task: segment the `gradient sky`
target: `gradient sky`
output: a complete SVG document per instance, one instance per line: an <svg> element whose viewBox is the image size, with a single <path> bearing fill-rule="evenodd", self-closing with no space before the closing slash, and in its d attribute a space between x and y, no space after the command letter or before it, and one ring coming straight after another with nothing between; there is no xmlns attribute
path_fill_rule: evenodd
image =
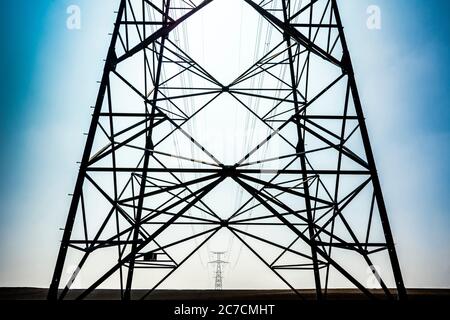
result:
<svg viewBox="0 0 450 320"><path fill-rule="evenodd" d="M95 99L102 68L102 60L106 53L117 1L97 0L15 0L2 3L0 64L3 75L0 80L1 101L0 136L1 149L0 166L0 202L0 286L48 286L62 233L57 229L64 225L70 198L66 195L72 191L85 138L82 134L88 129L90 108ZM450 287L450 169L450 71L449 63L450 3L446 0L422 1L414 0L347 0L340 5L378 167L406 285L410 287ZM82 9L82 29L69 31L66 27L66 8L73 3ZM366 9L370 4L379 5L382 15L382 30L366 29Z"/></svg>

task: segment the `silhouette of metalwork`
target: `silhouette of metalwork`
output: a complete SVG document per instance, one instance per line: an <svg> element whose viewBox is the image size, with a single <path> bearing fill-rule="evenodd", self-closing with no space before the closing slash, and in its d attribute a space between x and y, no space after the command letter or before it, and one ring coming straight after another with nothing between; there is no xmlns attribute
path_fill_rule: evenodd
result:
<svg viewBox="0 0 450 320"><path fill-rule="evenodd" d="M120 288L120 299L132 299L132 289L145 287L149 292L137 298L146 299L221 229L227 229L286 285L302 297L302 284L294 279L313 279L306 287L314 287L317 299L326 299L328 287L343 283L358 289L370 298L374 297L365 279L373 275L388 299L405 298L406 294L351 61L336 0L286 1L259 1L243 0L244 5L250 5L275 32L279 41L232 82L223 84L184 51L173 36L178 28L214 0L186 1L121 0L80 166L49 293L49 299L66 299L72 284L88 265L93 271L82 275L87 286L76 298L83 299L104 284ZM258 123L268 131L268 135L250 148L234 163L224 163L202 143L204 137L194 136L191 125L202 112L224 95L231 97ZM231 214L224 214L208 196L225 181L234 183L245 195L240 207ZM75 271L68 275L64 272L69 252L77 257ZM157 280L148 286L142 284L150 278L138 276L149 271ZM279 153L273 157L264 157L272 146ZM372 266L388 261L382 272ZM258 102L257 108L250 104L248 98Z"/></svg>

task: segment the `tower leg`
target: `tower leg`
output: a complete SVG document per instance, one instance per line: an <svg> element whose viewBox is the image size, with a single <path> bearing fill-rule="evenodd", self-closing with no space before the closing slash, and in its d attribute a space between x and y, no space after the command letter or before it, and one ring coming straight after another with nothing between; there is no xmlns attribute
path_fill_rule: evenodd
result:
<svg viewBox="0 0 450 320"><path fill-rule="evenodd" d="M302 170L303 188L305 196L305 204L308 222L308 233L312 242L311 249L311 253L317 301L322 299L322 292L321 283L316 246L313 239L315 232L313 225L313 216L311 207L310 194L308 183L308 176L306 172L307 168L306 165L305 146L301 128L299 122L298 116L295 121L297 126L297 131L298 143L296 152L299 154L301 168ZM299 111L299 107L297 89L297 84L294 66L294 62L291 44L291 40L289 35L285 34L289 63L289 70L291 79L292 89L295 111L297 114ZM283 14L285 23L289 23L288 10L286 4L286 0L282 0L283 10Z"/></svg>
<svg viewBox="0 0 450 320"><path fill-rule="evenodd" d="M343 59L345 71L347 72L349 79L349 83L353 98L355 108L358 118L365 151L368 163L370 168L372 181L376 200L385 237L388 247L388 251L392 268L397 289L398 298L402 300L407 298L406 290L404 284L392 234L388 218L387 211L385 204L372 150L369 138L367 127L365 123L362 106L357 87L354 72L348 47L346 41L342 23L336 0L332 0L332 6L338 27L339 33L341 40L343 51Z"/></svg>
<svg viewBox="0 0 450 320"><path fill-rule="evenodd" d="M143 171L141 179L139 194L138 205L136 213L135 225L133 237L132 252L134 252L136 248L139 234L140 225L139 225L142 215L143 205L148 171L146 169L148 168L151 155L151 151L153 148L152 137L155 111L156 107L156 100L158 97L159 82L160 82L162 66L163 62L164 48L166 37L162 37L158 60L157 71L155 81L155 85L151 107L151 113L150 128L146 138L146 144L144 154ZM124 295L124 300L130 300L135 262L134 256L129 263L128 273ZM170 7L170 0L166 2L165 14L163 17L163 23L166 27L168 20L168 15Z"/></svg>
<svg viewBox="0 0 450 320"><path fill-rule="evenodd" d="M82 159L69 211L63 235L52 280L49 288L48 297L49 300L56 300L58 297L58 291L68 247L71 236L82 191L87 168L93 145L96 132L97 126L109 79L109 72L115 68L116 59L115 48L118 37L120 25L125 7L125 0L121 0L109 48L101 82L92 118Z"/></svg>

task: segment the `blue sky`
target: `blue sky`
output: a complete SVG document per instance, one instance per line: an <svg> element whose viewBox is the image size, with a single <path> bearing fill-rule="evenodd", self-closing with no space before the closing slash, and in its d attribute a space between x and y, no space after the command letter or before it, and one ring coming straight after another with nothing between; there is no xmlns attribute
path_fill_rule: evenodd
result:
<svg viewBox="0 0 450 320"><path fill-rule="evenodd" d="M101 62L107 49L116 1L58 0L17 0L2 3L1 35L3 45L0 55L3 74L0 87L2 100L0 134L1 151L0 214L0 286L46 286L49 282L61 235L57 228L63 226L77 170L75 162L80 158L84 142L83 132L88 129L90 106L94 101L102 67ZM374 149L407 286L450 286L450 196L450 125L449 58L450 21L445 13L450 12L450 3L445 0L425 1L413 0L353 0L340 4ZM66 8L71 4L78 4L82 11L82 30L69 31L66 27ZM367 5L379 5L382 15L382 30L372 31L365 27Z"/></svg>

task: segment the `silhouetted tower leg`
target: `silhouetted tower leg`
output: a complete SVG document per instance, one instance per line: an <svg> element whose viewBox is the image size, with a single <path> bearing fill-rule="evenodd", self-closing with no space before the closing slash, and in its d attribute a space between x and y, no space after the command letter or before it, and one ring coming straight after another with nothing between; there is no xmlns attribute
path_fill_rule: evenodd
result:
<svg viewBox="0 0 450 320"><path fill-rule="evenodd" d="M115 73L117 64L122 63L137 53L144 50L161 39L159 56L156 68L156 76L154 92L151 101L145 99L145 103L151 106L151 111L146 115L150 120L146 125L146 142L144 156L144 168L148 169L148 160L152 153L152 133L153 127L162 122L154 123L158 117L155 113L155 106L158 96L158 87L166 39L169 33L181 23L211 2L213 0L205 0L189 8L190 10L181 9L185 14L176 20L169 17L170 1L164 1L162 9L150 1L131 1L121 0L114 26L97 97L77 179L75 186L53 275L48 294L48 300L58 299L58 292L68 249L74 243L71 238L77 212L80 208L80 199L83 213L85 216L85 210L83 202L83 186L87 179L100 189L91 178L87 175L89 167L92 163L94 139L98 133L99 124L101 116L109 116L111 128L113 131L112 120L115 116L124 117L136 117L133 113L114 114L111 109L111 99L110 76ZM136 208L137 214L133 229L132 241L121 241L120 238L123 233L119 233L110 243L118 243L119 253L123 256L121 245L131 244L131 253L123 260L119 260L118 264L78 298L83 298L113 273L128 263L128 276L126 280L126 287L121 298L129 299L132 284L136 252L138 251L140 220L142 213L142 195L145 188L145 180L147 176L147 171L143 170L141 178L139 197L139 204ZM150 35L146 35L144 29L143 34L145 39L131 48L128 38L128 25L153 25L160 26L159 30ZM157 13L161 13L162 21L145 21L145 9L142 15L143 21L136 21L135 13L132 8L132 3L141 2L143 7L148 6L152 7ZM80 270L87 261L90 251L87 250L61 294L60 298L64 298L70 288L70 284L78 275ZM92 246L99 243L98 238L106 225L113 212L117 211L117 207L112 209L103 223L97 236L92 240L85 240L86 246ZM114 146L106 153L112 155L113 161L113 167L110 171L114 173L114 189L116 194L112 202L117 202L117 192L115 152L118 148ZM186 211L191 207L212 189L212 185L200 189L195 200L190 203L182 212ZM151 241L168 226L165 226L146 240ZM121 44L126 50L120 57L117 53L117 49ZM101 112L106 100L109 105L109 113ZM126 38L118 31L126 25ZM136 125L135 125L118 133L122 134L133 129ZM137 89L122 78L133 91ZM114 143L114 136L118 132L112 132L110 139ZM191 59L187 55L179 59ZM127 18L127 5L130 11ZM87 238L86 224L84 232ZM147 59L146 64L150 65ZM194 62L189 60L189 64ZM151 81L146 79L146 83ZM193 254L198 248L189 255Z"/></svg>
<svg viewBox="0 0 450 320"><path fill-rule="evenodd" d="M371 173L376 200L378 207L384 233L388 246L388 250L396 284L399 299L406 299L407 297L394 242L389 222L386 208L374 158L364 117L363 110L357 87L350 54L345 37L342 23L336 0L332 0L332 6L336 19L343 49L343 56L342 60L345 69L349 77L349 85L353 95L355 108L358 116L365 150Z"/></svg>
<svg viewBox="0 0 450 320"><path fill-rule="evenodd" d="M300 130L300 117L307 119L306 106L300 113L297 92L297 82L294 70L294 63L291 39L308 51L307 55L306 72L309 72L309 56L315 55L327 62L341 68L344 76L348 76L348 84L352 97L357 117L371 179L374 191L374 198L378 207L387 247L394 276L399 299L405 298L406 294L391 231L389 225L386 209L372 151L370 144L361 104L357 88L349 51L346 42L336 0L322 1L311 1L307 3L291 15L292 1L282 0L281 5L283 13L283 20L276 15L276 10L269 10L267 4L257 3L256 1L244 0L283 33L288 47L287 52L292 84L294 105L296 110L294 120L297 124L299 141L297 148L301 164L303 178L307 179L304 152L305 154L304 142L302 136L307 128L303 126L304 130ZM317 249L315 231L312 226L313 220L310 215L309 194L308 186L304 186L306 210L308 217L310 242L315 278L317 298L321 297L321 289L320 278L317 266ZM315 42L317 33L312 38L311 33L312 28L324 28L329 30L327 47L322 47ZM320 4L324 6L320 7L323 13L320 23L313 23L313 9ZM342 58L338 58L331 53L338 42L342 46ZM329 41L332 28L337 28L339 34L334 44ZM304 20L300 23L295 23L294 20L309 11L310 13L309 22ZM389 297L389 291L382 279L379 279L380 285ZM324 252L321 256L329 261L335 268L339 268ZM337 181L336 185L338 189L341 169L336 170ZM328 23L323 22L327 11L331 13ZM307 36L297 28L307 28L310 32ZM373 265L367 254L362 254L368 264ZM336 216L341 216L339 207L336 208ZM356 235L350 230L351 235L356 242ZM337 81L328 87L324 92L332 88ZM359 287L361 286L353 278L352 282ZM309 102L305 99L308 107L316 97ZM321 119L332 118L334 116L328 115ZM372 272L378 277L377 271L373 268ZM325 289L328 285L328 270L327 276ZM345 153L342 144L340 153ZM344 219L344 224L350 229L348 224ZM304 94L307 98L308 89ZM367 165L362 160L360 164ZM330 241L330 250L333 245ZM343 116L344 122L347 116ZM355 157L356 162L360 160ZM317 133L312 133L317 137ZM331 266L328 264L327 269ZM334 219L332 225L334 226Z"/></svg>
<svg viewBox="0 0 450 320"><path fill-rule="evenodd" d="M116 58L115 48L117 41L119 32L120 22L122 20L125 8L125 0L121 0L120 3L108 53L99 90L85 147L83 154L77 179L71 203L66 223L54 272L51 283L49 288L48 299L55 300L58 296L58 290L60 282L69 243L81 196L87 168L93 145L94 140L98 126L98 123L109 80L109 74L115 68Z"/></svg>
<svg viewBox="0 0 450 320"><path fill-rule="evenodd" d="M302 169L303 189L306 197L304 198L308 222L308 231L309 237L312 241L315 233L313 222L313 216L311 207L310 194L308 183L307 167L305 153L305 146L302 129L299 123L300 121L298 117L296 120L298 142L296 151L299 155L300 165ZM293 100L296 114L300 112L296 78L294 69L295 65L291 44L291 39L289 35L285 33L284 35L286 43L289 63L289 71L291 79ZM322 300L322 289L319 270L317 253L315 245L311 245L311 254L314 276L316 292L316 296L318 300ZM291 2L288 0L282 0L284 22L288 25L290 16L289 15L286 2Z"/></svg>
<svg viewBox="0 0 450 320"><path fill-rule="evenodd" d="M158 96L164 53L164 48L166 37L162 37L161 41L158 59L157 73L155 79L155 85L151 107L151 119L149 127L150 129L147 135L143 165L144 170L142 174L140 186L136 218L136 224L134 229L133 238L132 251L135 251L139 235L140 223L142 215L147 176L148 171L146 170L149 166L149 162L154 145L153 146L152 135L156 110L156 103ZM131 296L131 292L135 262L134 254L130 261L128 269L128 273L124 298L125 300L129 300ZM168 19L168 15L170 7L170 0L165 3L164 14L162 23L163 27L167 27Z"/></svg>

